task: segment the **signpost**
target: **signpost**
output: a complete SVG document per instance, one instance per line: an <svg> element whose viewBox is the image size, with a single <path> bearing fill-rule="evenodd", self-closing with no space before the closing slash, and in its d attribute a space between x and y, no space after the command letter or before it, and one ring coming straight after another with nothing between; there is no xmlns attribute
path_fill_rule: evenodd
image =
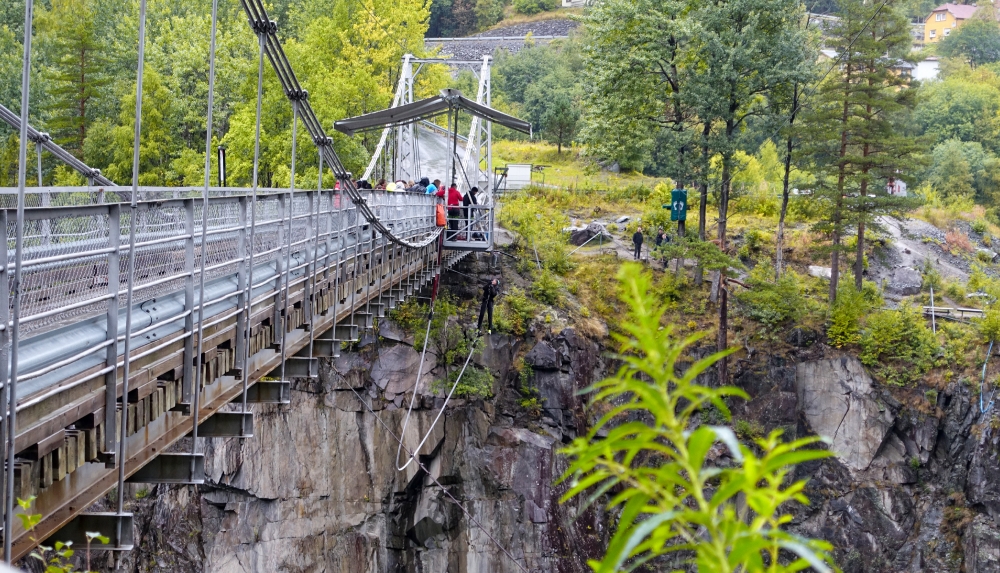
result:
<svg viewBox="0 0 1000 573"><path fill-rule="evenodd" d="M671 210L671 221L676 221L678 224L678 236L683 237L685 233L685 226L687 214L687 191L684 189L674 189L671 193L671 203L663 205L662 208Z"/></svg>

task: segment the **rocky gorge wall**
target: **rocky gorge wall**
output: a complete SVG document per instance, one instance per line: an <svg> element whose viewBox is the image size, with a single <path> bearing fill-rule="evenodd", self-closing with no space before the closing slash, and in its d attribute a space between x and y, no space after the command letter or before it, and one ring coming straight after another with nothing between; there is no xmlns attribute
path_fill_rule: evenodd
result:
<svg viewBox="0 0 1000 573"><path fill-rule="evenodd" d="M857 359L818 347L799 356L802 362L770 356L736 374L736 385L745 389L753 398L735 410L735 416L758 421L766 431L781 427L791 436L815 433L829 438L829 447L838 457L796 467L795 479L809 478L806 493L812 505L797 508L792 528L798 533L831 541L837 550L838 564L846 573L907 572L1000 573L1000 425L992 412L982 415L973 389L962 381L949 384L943 392L930 392L915 399L912 392L896 392L877 384Z"/></svg>
<svg viewBox="0 0 1000 573"><path fill-rule="evenodd" d="M318 380L295 380L289 406L256 406L255 437L247 440L205 440L207 482L200 486L128 487L129 504L136 517L136 550L126 555L121 572L406 572L506 573L523 571L565 573L587 572L586 559L601 555L615 517L592 507L582 513L579 502L557 503L565 487L553 484L567 466L557 449L586 430L589 419L578 391L613 370L604 348L559 320L536 325L523 340L492 334L475 362L495 375L493 399L452 401L421 451L420 463L397 472L395 433L401 432L411 393L416 390L416 409L402 440L411 450L426 433L444 400L430 386L443 373L431 370L415 381L419 358L411 337L386 320L380 325L378 338L367 338L337 359L323 362ZM905 390L878 385L856 358L824 346L816 334L796 328L787 339L793 350L734 359L734 380L752 399L732 404L735 418L762 432L781 427L789 438L815 433L827 437L835 458L796 467L794 477L808 479L809 506L794 508L793 531L833 542L839 564L847 573L890 572L1000 573L1000 420L993 411L981 414L976 387L954 381L941 391ZM522 361L529 366L542 408L532 413L520 405L516 370ZM728 464L726 449L718 446L711 454L721 464ZM467 328L454 321L447 328Z"/></svg>
<svg viewBox="0 0 1000 573"><path fill-rule="evenodd" d="M131 509L136 515L136 550L128 554L121 570L140 572L449 572L502 573L520 571L585 572L585 558L599 556L605 543L607 518L591 510L578 516L578 505L557 503L564 488L552 484L565 469L565 462L555 451L580 430L582 407L575 393L602 372L599 347L570 330L551 334L528 354L535 362L539 388L546 400L545 412L528 421L513 395L511 366L523 342L499 335L490 336L477 362L495 373L495 400L453 401L421 451L420 461L441 487L416 464L396 471L397 440L389 433L400 433L420 358L411 340L389 324L383 326L379 341L362 341L361 348L324 363L318 379L294 381L290 406L257 406L253 440L204 440L207 480L203 486L158 486L148 491L128 485ZM429 388L437 372L429 372L417 384L417 406L402 440L412 450L426 432L443 400ZM442 490L443 485L481 525L477 527ZM517 563L504 554L489 536L509 551Z"/></svg>

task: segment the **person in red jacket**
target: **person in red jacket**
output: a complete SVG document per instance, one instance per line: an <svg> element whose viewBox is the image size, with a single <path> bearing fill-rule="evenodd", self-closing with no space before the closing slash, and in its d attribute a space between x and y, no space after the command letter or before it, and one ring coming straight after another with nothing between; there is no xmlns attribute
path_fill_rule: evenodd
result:
<svg viewBox="0 0 1000 573"><path fill-rule="evenodd" d="M461 216L461 207L463 198L462 193L457 189L457 184L453 182L447 190L441 188L434 194L441 198L445 198L448 211L448 226L450 231L445 239L454 241L457 234L459 217Z"/></svg>

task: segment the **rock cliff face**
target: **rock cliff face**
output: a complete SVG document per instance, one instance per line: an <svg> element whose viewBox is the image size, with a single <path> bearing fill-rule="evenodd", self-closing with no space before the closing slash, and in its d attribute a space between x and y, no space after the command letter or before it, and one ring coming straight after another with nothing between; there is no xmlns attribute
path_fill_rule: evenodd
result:
<svg viewBox="0 0 1000 573"><path fill-rule="evenodd" d="M809 478L807 493L812 505L798 509L793 528L802 534L829 539L837 549L838 563L847 573L876 572L1000 572L1000 430L993 411L983 415L968 385L952 382L944 392L919 395L879 388L855 358L808 356L797 364L774 358L738 374L736 380L754 399L738 408L737 416L758 420L767 430L782 426L793 435L814 433L828 437L836 458L798 467L795 478Z"/></svg>
<svg viewBox="0 0 1000 573"><path fill-rule="evenodd" d="M614 518L593 508L582 512L578 503L558 504L564 487L553 484L567 463L556 453L561 444L586 431L588 419L577 391L610 371L600 347L569 328L533 333L528 341L493 335L476 361L496 375L493 400L453 401L431 432L443 399L430 386L442 373L431 371L415 381L419 356L410 338L390 324L382 324L380 338L323 365L319 379L296 381L290 405L258 409L254 439L206 441L207 484L196 487L160 486L148 492L130 486L138 548L127 556L124 570L139 572L437 572L502 573L522 571L565 573L586 572L586 558L600 556ZM790 437L816 433L827 437L835 458L797 467L794 478L808 478L809 507L795 508L794 531L833 542L840 566L848 573L893 572L1000 573L1000 424L994 410L982 415L974 388L956 381L940 392L890 390L876 383L857 360L816 344L814 334L792 331L788 342L801 347L788 356L739 361L735 381L752 399L732 406L736 418L751 421L766 431L782 427ZM519 405L514 363L528 364L543 407L533 414ZM397 433L410 450L428 435L417 462L397 471ZM402 433L407 405L414 390L416 410Z"/></svg>
<svg viewBox="0 0 1000 573"><path fill-rule="evenodd" d="M557 502L564 488L552 484L565 469L565 461L555 453L563 441L583 430L576 390L590 383L602 368L597 345L569 330L549 336L532 351L538 387L547 400L544 412L530 420L511 394L511 367L521 343L503 336L491 336L478 361L496 375L495 401L453 401L427 439L417 463L397 472L396 451L411 393L420 356L400 332L388 326L380 342L323 364L319 379L296 381L289 406L268 406L257 410L253 439L205 441L207 481L202 487L159 486L148 492L134 489L138 549L128 555L125 570L141 572L492 572L583 572L586 558L597 556L605 545L607 517ZM428 373L416 386L416 408L401 441L412 450L431 427L443 400L429 389L435 373Z"/></svg>

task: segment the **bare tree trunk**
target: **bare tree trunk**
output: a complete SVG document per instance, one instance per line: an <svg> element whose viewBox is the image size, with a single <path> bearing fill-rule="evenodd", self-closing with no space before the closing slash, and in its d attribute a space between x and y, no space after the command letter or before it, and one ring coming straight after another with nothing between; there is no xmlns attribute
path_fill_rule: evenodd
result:
<svg viewBox="0 0 1000 573"><path fill-rule="evenodd" d="M857 245L857 251L855 267L855 285L858 292L862 289L863 281L865 241L864 237L868 181L867 175L870 169L867 163L865 163L862 172L860 191L859 198L861 202L858 213L859 220L858 224ZM868 141L863 144L862 156L866 158L871 154L870 145ZM871 118L873 109L870 103L866 107L867 118ZM873 80L869 78L868 83L870 87L873 86ZM874 68L874 62L872 62L870 67Z"/></svg>
<svg viewBox="0 0 1000 573"><path fill-rule="evenodd" d="M776 239L776 253L775 276L776 280L780 279L783 272L784 259L783 252L784 248L785 224L789 199L790 175L792 155L794 144L794 137L791 129L795 121L798 112L799 88L797 82L793 88L792 111L789 121L789 133L787 138L786 153L784 164L784 170L782 200Z"/></svg>
<svg viewBox="0 0 1000 573"><path fill-rule="evenodd" d="M703 127L702 138L702 171L698 187L700 196L699 209L699 224L698 235L700 241L706 241L707 215L708 183L708 178L709 160L708 137L711 131L711 122L706 122ZM703 279L703 269L700 262L695 271L695 282L696 286L701 286Z"/></svg>
<svg viewBox="0 0 1000 573"><path fill-rule="evenodd" d="M725 253L727 249L727 231L728 203L730 198L731 157L728 153L722 157L722 179L720 188L719 205L718 237L720 249ZM717 336L717 348L720 352L728 348L728 291L726 285L726 270L722 268L719 272L719 326ZM724 358L718 362L718 382L720 387L728 384L728 358ZM735 129L734 123L730 120L726 123L727 134L731 142Z"/></svg>
<svg viewBox="0 0 1000 573"><path fill-rule="evenodd" d="M838 181L836 190L835 205L832 221L833 225L833 249L831 257L831 273L829 299L832 305L836 300L839 283L839 265L841 237L842 211L846 177L846 159L848 144L848 133L847 126L850 108L850 86L852 67L848 62L844 79L845 90L841 122L842 126L841 139L839 152Z"/></svg>

